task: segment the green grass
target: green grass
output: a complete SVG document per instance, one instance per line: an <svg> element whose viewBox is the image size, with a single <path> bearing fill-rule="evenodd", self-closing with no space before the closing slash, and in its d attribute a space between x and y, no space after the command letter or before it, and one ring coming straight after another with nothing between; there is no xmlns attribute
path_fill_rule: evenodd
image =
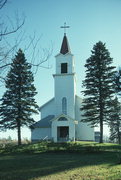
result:
<svg viewBox="0 0 121 180"><path fill-rule="evenodd" d="M103 144L84 142L68 143L60 144L45 142L31 144L27 145L23 145L19 147L11 144L6 145L6 147L1 146L0 151L0 180L82 180L80 179L86 180L90 179L91 180L95 179L96 180L106 180L104 179L115 180L115 179L120 180L121 178L121 166L120 162L121 156L121 146L112 144Z"/></svg>

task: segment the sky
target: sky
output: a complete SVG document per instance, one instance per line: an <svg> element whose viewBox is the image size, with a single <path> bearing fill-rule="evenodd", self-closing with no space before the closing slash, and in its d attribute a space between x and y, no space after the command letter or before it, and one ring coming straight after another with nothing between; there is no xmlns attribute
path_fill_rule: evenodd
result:
<svg viewBox="0 0 121 180"><path fill-rule="evenodd" d="M54 96L54 82L52 74L56 73L55 72L55 56L59 53L63 37L64 31L59 27L64 25L64 22L71 27L66 31L67 35L72 54L74 54L75 60L75 69L77 77L77 95L81 96L82 84L82 80L84 80L85 74L85 70L84 66L86 61L86 59L90 57L93 46L99 41L106 43L106 48L108 49L113 60L114 65L118 68L121 64L121 0L55 0L20 0L22 1L14 0L9 0L5 7L1 11L1 16L6 19L10 20L13 24L16 23L15 18L15 14L19 14L19 17L21 20L24 14L25 19L25 23L21 30L15 34L8 37L11 44L14 44L16 37L20 36L24 33L23 38L19 45L21 49L25 49L29 42L30 39L35 33L36 39L40 38L39 42L36 48L37 53L39 49L39 54L35 55L36 62L43 58L42 52L42 48L52 49L52 53L49 59L49 61L42 65L45 67L40 67L35 75L35 85L38 93L36 97L36 100L39 106L40 106L46 102ZM13 138L17 138L16 131L9 131L7 132L0 132L0 138L4 137L8 137L9 135ZM28 61L32 58L33 49L32 48L25 51L25 55ZM24 138L30 138L30 130L24 128L22 132ZM5 90L3 87L0 92L0 98ZM40 115L34 117L36 121L40 120ZM43 68L48 67L48 63L50 68ZM8 25L10 23L7 21ZM107 128L105 132L106 135Z"/></svg>

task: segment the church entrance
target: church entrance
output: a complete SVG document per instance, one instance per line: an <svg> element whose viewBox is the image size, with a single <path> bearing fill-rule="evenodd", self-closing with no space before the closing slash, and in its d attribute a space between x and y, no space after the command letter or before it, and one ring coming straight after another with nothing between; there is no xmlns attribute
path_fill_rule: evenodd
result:
<svg viewBox="0 0 121 180"><path fill-rule="evenodd" d="M69 139L69 127L67 126L59 126L61 127L57 127L57 137L58 141L63 142L70 140Z"/></svg>

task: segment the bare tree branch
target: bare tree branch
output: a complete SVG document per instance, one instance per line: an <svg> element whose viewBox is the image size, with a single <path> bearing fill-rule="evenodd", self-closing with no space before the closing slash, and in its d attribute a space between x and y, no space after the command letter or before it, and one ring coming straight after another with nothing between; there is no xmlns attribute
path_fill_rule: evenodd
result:
<svg viewBox="0 0 121 180"><path fill-rule="evenodd" d="M7 27L4 28L4 30L1 30L0 35L0 42L2 40L3 36L5 36L16 33L24 24L25 23L25 19L24 19L21 24L18 25L18 26L11 28L13 29L9 31Z"/></svg>
<svg viewBox="0 0 121 180"><path fill-rule="evenodd" d="M0 9L4 8L3 7L7 2L7 0L0 0Z"/></svg>
<svg viewBox="0 0 121 180"><path fill-rule="evenodd" d="M1 48L0 55L1 59L0 60L0 74L2 78L1 72L4 70L6 70L4 74L3 73L3 77L5 77L8 70L11 64L12 60L14 57L19 48L22 47L22 46L25 41L29 43L25 45L25 49L24 47L23 50L25 53L28 60L28 61L32 67L32 70L34 74L36 74L39 68L43 68L50 69L51 67L49 64L49 59L52 54L53 49L51 44L50 48L44 48L40 47L39 42L40 44L41 37L37 38L36 34L34 32L33 38L32 36L26 37L24 32L21 31L16 38L15 40L14 38L14 46L13 46L9 43L5 37L3 39L6 44L5 47L8 47L8 50L4 51L4 48ZM2 81L3 83L3 80Z"/></svg>
<svg viewBox="0 0 121 180"><path fill-rule="evenodd" d="M25 46L24 51L25 53L26 51L29 52L29 57L30 55L31 59L29 59L29 63L30 63L32 67L37 68L35 69L35 73L33 72L35 74L37 72L38 68L44 68L49 69L51 68L49 64L49 59L52 54L53 50L52 42L49 48L42 48L39 43L40 43L41 38L42 40L42 34L39 38L35 38L38 36L34 33L36 32L34 32L33 36L29 36L29 41L28 45ZM48 64L46 63L47 61L48 63Z"/></svg>
<svg viewBox="0 0 121 180"><path fill-rule="evenodd" d="M0 66L0 69L7 67L11 65L11 63L10 63ZM0 76L0 78L1 78L1 77Z"/></svg>
<svg viewBox="0 0 121 180"><path fill-rule="evenodd" d="M26 38L25 36L25 32L20 31L25 22L25 16L22 16L24 17L20 19L18 13L16 13L14 21L14 24L12 19L8 17L7 16L7 21L8 23L5 22L5 18L3 21L1 17L0 18L1 21L0 26L0 41L2 41L2 47L0 47L0 81L4 82L6 74L12 62L12 60L14 56L18 50L23 45L22 42L24 42L24 45L26 40L26 44L25 48L21 48L28 53L27 60L28 58L29 62L33 68L33 72L34 74L37 72L38 68L45 68L49 69L50 67L49 63L49 59L52 53L52 47L47 49L48 48L41 48L39 45L39 44L41 37L41 35L39 38L35 38L37 37L35 33L34 34L33 36L29 36L29 41L27 36ZM0 0L0 10L3 8L8 1L9 0ZM11 44L9 40L8 40L11 36L8 35L15 34L16 36L16 38L14 38L14 44L13 46L13 42L11 46ZM38 45L39 46L39 50L38 47Z"/></svg>
<svg viewBox="0 0 121 180"><path fill-rule="evenodd" d="M49 58L51 57L53 50L52 46L50 49L42 49L43 53L43 56L39 57L39 54L42 54L38 51L37 53L38 55L34 57L37 57L38 62L36 64L35 60L34 63L30 63L32 66L36 68L35 71L34 75L35 74L36 74L39 68L43 68L50 69L51 67L49 64Z"/></svg>

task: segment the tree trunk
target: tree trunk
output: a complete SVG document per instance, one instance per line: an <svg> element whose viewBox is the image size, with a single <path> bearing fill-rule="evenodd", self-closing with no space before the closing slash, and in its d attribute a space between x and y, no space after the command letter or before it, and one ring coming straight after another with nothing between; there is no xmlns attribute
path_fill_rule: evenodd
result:
<svg viewBox="0 0 121 180"><path fill-rule="evenodd" d="M100 118L100 139L99 143L103 143L103 120L104 119Z"/></svg>
<svg viewBox="0 0 121 180"><path fill-rule="evenodd" d="M19 122L18 125L18 145L21 145L21 127Z"/></svg>
<svg viewBox="0 0 121 180"><path fill-rule="evenodd" d="M100 142L98 143L103 143L103 108L104 110L103 98L102 91L103 93L102 85L102 81L101 79L102 73L99 65L99 76L100 74L99 79L99 99L100 113L100 118L99 116L100 120L99 118L100 122Z"/></svg>
<svg viewBox="0 0 121 180"><path fill-rule="evenodd" d="M103 100L102 95L100 90L100 143L103 143L103 107L104 109L102 98Z"/></svg>
<svg viewBox="0 0 121 180"><path fill-rule="evenodd" d="M121 140L119 126L118 129L118 144L121 144Z"/></svg>
<svg viewBox="0 0 121 180"><path fill-rule="evenodd" d="M101 81L100 83L100 143L103 143L103 108L104 110L103 100L101 86Z"/></svg>

